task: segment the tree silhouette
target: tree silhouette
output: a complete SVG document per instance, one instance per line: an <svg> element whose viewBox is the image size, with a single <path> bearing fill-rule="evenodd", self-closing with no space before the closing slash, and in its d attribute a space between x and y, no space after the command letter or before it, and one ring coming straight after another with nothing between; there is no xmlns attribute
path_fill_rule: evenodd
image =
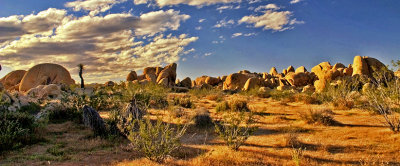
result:
<svg viewBox="0 0 400 166"><path fill-rule="evenodd" d="M79 76L81 79L81 88L84 88L84 80L82 75L83 73L84 65L82 64L78 64L79 70Z"/></svg>

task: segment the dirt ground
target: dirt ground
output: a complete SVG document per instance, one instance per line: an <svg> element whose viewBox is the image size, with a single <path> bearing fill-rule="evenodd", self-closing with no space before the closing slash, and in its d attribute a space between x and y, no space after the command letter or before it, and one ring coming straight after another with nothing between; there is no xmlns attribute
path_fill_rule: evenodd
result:
<svg viewBox="0 0 400 166"><path fill-rule="evenodd" d="M301 103L285 103L271 99L245 97L249 100L248 106L256 113L258 129L238 151L233 151L226 147L222 140L216 135L213 128L201 129L190 127L181 141L183 146L172 154L164 164L152 162L130 148L128 140L122 139L111 141L91 137L91 131L72 122L67 122L59 124L49 124L42 133L46 141L4 154L0 158L0 165L228 165L295 165L293 155L296 148L288 145L288 139L294 139L303 147L302 152L301 165L400 165L400 134L394 134L385 126L381 117L362 109L340 110L333 110L333 117L339 124L328 126L306 123L299 118L299 113L312 109L331 108L327 105L309 105ZM202 98L194 101L197 108L207 108L214 119L217 115L214 109L217 102ZM164 120L173 123L180 120L167 115L170 113L165 110L149 110L153 116L164 115ZM185 109L185 114L191 114L194 109ZM101 112L102 117L108 117L107 112ZM225 96L225 100L238 96Z"/></svg>

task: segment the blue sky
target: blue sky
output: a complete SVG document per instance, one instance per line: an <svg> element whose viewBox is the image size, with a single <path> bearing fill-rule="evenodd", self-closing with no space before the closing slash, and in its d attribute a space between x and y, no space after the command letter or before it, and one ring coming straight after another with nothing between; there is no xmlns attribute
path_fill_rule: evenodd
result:
<svg viewBox="0 0 400 166"><path fill-rule="evenodd" d="M148 65L162 65L172 62L178 62L178 78L189 76L193 79L202 75L218 76L225 75L245 69L256 72L268 72L273 65L280 71L290 65L297 67L302 65L309 69L321 62L328 61L332 63L340 62L346 65L351 63L355 55L369 56L377 58L389 65L391 60L400 60L400 0L304 0L294 3L289 0L219 0L210 4L203 0L141 0L89 0L94 1L109 1L112 6L107 10L91 15L92 9L74 10L76 6L68 7L66 0L43 0L37 1L15 0L0 0L0 27L0 62L3 67L0 77L14 69L26 69L38 63L48 62L59 63L67 67L76 79L76 64L82 62L88 66L87 76L90 82L103 82L107 80L122 80L131 69L141 72L141 68ZM3 21L14 15L22 15L19 22L29 15L36 16L40 12L50 8L54 8L61 12L59 21L43 25L51 27L33 31L23 30L12 36L8 36L11 23ZM89 34L93 28L104 25L98 24L89 27L90 17L104 19L108 14L129 14L129 19L125 19L121 22L111 21L114 26L99 28L91 40L68 34L74 26L67 26L69 22L80 20L87 16L86 22L77 23L75 28L82 29L82 34ZM106 33L119 34L132 30L124 37L116 37L118 42L108 44ZM150 48L165 48L169 48L162 52L156 52ZM113 48L111 45L126 45L130 48ZM257 17L256 21L246 21L245 17ZM157 12L158 16L149 15L145 18L140 16ZM20 24L27 30L32 24ZM33 25L47 21L38 19ZM263 15L272 19L265 22ZM160 37L164 42L156 44ZM141 42L140 46L129 43ZM257 22L263 25L255 28ZM122 28L116 26L130 25ZM101 39L95 38L103 35ZM77 43L72 45L69 41ZM53 50L55 44L58 48ZM108 46L98 46L103 44Z"/></svg>

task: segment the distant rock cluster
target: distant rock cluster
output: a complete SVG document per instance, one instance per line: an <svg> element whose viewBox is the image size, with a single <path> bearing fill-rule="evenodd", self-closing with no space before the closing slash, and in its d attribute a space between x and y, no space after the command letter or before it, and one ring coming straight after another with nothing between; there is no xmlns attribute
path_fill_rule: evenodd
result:
<svg viewBox="0 0 400 166"><path fill-rule="evenodd" d="M225 76L214 77L208 76L202 76L193 80L187 77L182 80L177 80L177 64L173 63L163 67L148 67L143 69L143 74L139 75L134 71L131 71L126 78L127 83L149 84L150 82L174 89L180 92L184 92L190 89L206 89L217 88L229 91L249 90L258 87L264 91L269 89L286 90L296 90L300 92L321 92L330 84L337 84L342 80L360 76L366 78L373 79L375 72L387 68L384 64L375 58L367 57L355 56L353 64L349 64L347 67L341 63L337 63L332 66L329 62L323 62L315 66L309 71L303 66L296 68L290 66L279 73L275 67L272 67L269 72L259 73L254 73L244 70ZM60 65L56 64L44 63L46 64L39 64L26 71L22 70L12 71L0 80L0 90L7 90L3 97L10 101L19 100L19 103L29 103L31 98L38 99L49 97L59 97L61 93L63 85L71 85L75 83L67 69ZM24 94L17 100L8 93L13 91ZM108 81L103 86L115 86L114 82ZM400 76L400 71L388 73L392 75ZM87 93L85 89L78 89L78 92Z"/></svg>

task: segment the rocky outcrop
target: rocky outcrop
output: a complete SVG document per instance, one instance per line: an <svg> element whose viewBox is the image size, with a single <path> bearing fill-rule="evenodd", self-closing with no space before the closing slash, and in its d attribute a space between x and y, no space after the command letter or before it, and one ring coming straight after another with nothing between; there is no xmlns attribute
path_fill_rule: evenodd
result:
<svg viewBox="0 0 400 166"><path fill-rule="evenodd" d="M269 74L270 74L274 76L278 75L277 69L274 67L273 66L270 70Z"/></svg>
<svg viewBox="0 0 400 166"><path fill-rule="evenodd" d="M290 85L298 87L303 86L305 86L313 83L313 79L310 77L309 73L306 73L302 72L298 73L290 72L285 77L285 78L290 84Z"/></svg>
<svg viewBox="0 0 400 166"><path fill-rule="evenodd" d="M295 71L295 73L303 73L307 72L307 69L303 66L298 67Z"/></svg>
<svg viewBox="0 0 400 166"><path fill-rule="evenodd" d="M83 121L84 125L90 128L91 128L94 133L95 136L106 136L107 134L107 130L104 122L97 111L90 107L85 105L83 108Z"/></svg>
<svg viewBox="0 0 400 166"><path fill-rule="evenodd" d="M168 82L168 86L170 87L174 86L176 79L177 74L176 73L177 65L176 63L172 63L172 64L165 66L165 67L159 74L156 80L157 83L161 83L160 81L165 78Z"/></svg>
<svg viewBox="0 0 400 166"><path fill-rule="evenodd" d="M235 73L230 75L226 78L226 79L223 84L223 90L241 90L244 86L246 82L250 77L247 75L245 74Z"/></svg>
<svg viewBox="0 0 400 166"><path fill-rule="evenodd" d="M33 67L26 72L21 82L19 87L19 91L23 91L24 92L39 85L60 84L64 84L68 85L75 84L75 82L71 77L70 73L63 67L61 65L55 64L46 63L44 64L40 64Z"/></svg>
<svg viewBox="0 0 400 166"><path fill-rule="evenodd" d="M17 70L9 73L1 79L0 78L0 83L2 83L5 88L5 89L10 90L19 90L19 85L24 76L26 72L25 70Z"/></svg>
<svg viewBox="0 0 400 166"><path fill-rule="evenodd" d="M265 82L264 83L264 79L260 78L256 78L252 77L254 78L249 78L246 82L243 88L244 92L245 91L258 87L260 87L264 86Z"/></svg>
<svg viewBox="0 0 400 166"><path fill-rule="evenodd" d="M190 88L192 87L192 82L190 78L188 77L186 77L186 78L179 82L178 85L179 87L183 87Z"/></svg>
<svg viewBox="0 0 400 166"><path fill-rule="evenodd" d="M49 85L40 85L34 88L31 88L28 92L27 90L26 95L32 98L42 99L49 98L58 98L62 97L61 94L61 90L60 86L59 86L55 84L51 84Z"/></svg>
<svg viewBox="0 0 400 166"><path fill-rule="evenodd" d="M131 71L128 75L126 79L128 81L133 81L138 79L137 73L135 71Z"/></svg>
<svg viewBox="0 0 400 166"><path fill-rule="evenodd" d="M220 83L220 79L213 77L208 77L205 79L205 83L206 83L212 86L216 86Z"/></svg>
<svg viewBox="0 0 400 166"><path fill-rule="evenodd" d="M295 70L293 66L289 66L287 69L287 73L294 72L295 72Z"/></svg>
<svg viewBox="0 0 400 166"><path fill-rule="evenodd" d="M364 59L363 57L359 56L355 56L353 62L353 71L352 76L359 75L369 75L369 68L367 63Z"/></svg>
<svg viewBox="0 0 400 166"><path fill-rule="evenodd" d="M208 76L200 76L202 77L197 77L194 81L194 86L199 86L206 83L206 80Z"/></svg>

